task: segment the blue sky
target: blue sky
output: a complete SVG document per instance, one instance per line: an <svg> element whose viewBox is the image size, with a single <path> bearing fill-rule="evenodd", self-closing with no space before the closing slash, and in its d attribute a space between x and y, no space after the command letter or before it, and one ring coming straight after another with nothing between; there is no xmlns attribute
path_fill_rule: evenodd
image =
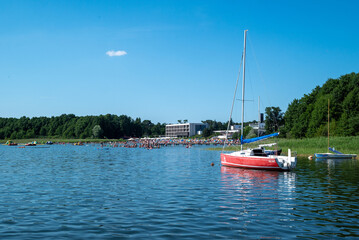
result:
<svg viewBox="0 0 359 240"><path fill-rule="evenodd" d="M248 28L246 100L245 115L246 122L258 118L258 95L261 99L261 113L267 106L278 106L284 111L292 100L310 92L315 86L323 84L329 78L336 78L348 73L359 71L359 19L357 13L359 1L188 1L184 0L142 1L17 1L0 1L0 74L1 88L0 117L18 117L55 116L72 113L79 116L107 114L126 115L163 123L175 123L179 119L188 119L191 123L208 119L224 121L228 119L243 48L243 31ZM240 121L240 102L236 100L234 121Z"/></svg>

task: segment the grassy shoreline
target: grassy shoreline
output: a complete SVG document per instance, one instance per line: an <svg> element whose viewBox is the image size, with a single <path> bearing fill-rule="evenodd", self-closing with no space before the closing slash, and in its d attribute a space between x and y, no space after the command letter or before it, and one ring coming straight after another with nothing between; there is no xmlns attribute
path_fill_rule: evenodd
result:
<svg viewBox="0 0 359 240"><path fill-rule="evenodd" d="M293 139L275 138L269 139L262 141L245 145L245 148L251 148L256 147L260 144L273 143L277 143L277 145L267 149L282 149L284 154L288 153L287 152L288 148L293 151L297 152L298 156L310 156L315 154L313 153L323 153L328 152L327 145L328 145L328 141L326 137L321 137L317 138ZM359 136L353 136L349 137L330 137L330 146L336 149L341 152L355 154L359 155ZM69 139L47 138L36 138L32 139L16 139L12 141L20 144L24 144L29 142L36 141L39 143L45 143L48 141L66 143L76 143L78 142L91 143L112 142L125 141L122 139ZM237 146L225 147L225 151L236 151L241 148ZM209 150L221 151L223 146L217 147L209 148ZM5 144L6 140L0 140L0 144Z"/></svg>
<svg viewBox="0 0 359 240"><path fill-rule="evenodd" d="M324 153L328 152L328 139L324 137L320 137L318 138L294 139L275 138L277 139L269 139L262 141L245 145L246 148L256 147L260 144L273 143L277 143L277 145L273 147L267 149L282 149L286 155L288 148L293 151L297 152L298 156L311 156L315 153ZM330 137L330 147L334 147L339 151L348 154L355 154L359 155L359 136L354 136L350 137ZM225 151L234 151L238 150L238 146L233 146L229 147L225 147ZM209 150L222 150L222 146L217 148L212 148Z"/></svg>

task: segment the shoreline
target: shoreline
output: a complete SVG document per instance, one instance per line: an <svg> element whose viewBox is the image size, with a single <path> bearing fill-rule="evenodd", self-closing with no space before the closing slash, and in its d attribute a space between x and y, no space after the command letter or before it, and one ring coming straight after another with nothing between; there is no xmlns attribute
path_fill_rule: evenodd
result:
<svg viewBox="0 0 359 240"><path fill-rule="evenodd" d="M222 151L223 145L223 140L215 139L205 139L201 138L189 139L157 139L153 138L131 139L60 139L50 137L48 138L18 139L12 140L12 141L20 145L35 141L39 144L44 144L48 141L52 141L54 143L66 143L70 144L81 143L115 143L127 145L137 144L140 145L155 146L178 145L183 145L189 147L193 145L209 145L214 147L207 150ZM323 153L328 152L328 139L325 137L319 137L317 138L293 139L278 138L272 139L268 139L259 142L247 144L244 146L247 148L252 148L256 147L260 144L277 143L277 145L267 149L282 149L285 154L288 148L297 153L297 156L309 157L315 153ZM350 137L330 137L330 146L333 147L339 151L348 154L355 154L359 155L359 136L354 136ZM237 151L239 144L238 140L236 141L232 141L233 146L227 146L224 151ZM7 140L0 140L0 143L4 145Z"/></svg>

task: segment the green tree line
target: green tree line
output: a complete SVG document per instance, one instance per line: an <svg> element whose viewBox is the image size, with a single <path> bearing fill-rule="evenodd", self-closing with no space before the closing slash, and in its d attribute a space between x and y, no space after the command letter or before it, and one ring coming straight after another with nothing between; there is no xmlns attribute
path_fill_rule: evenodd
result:
<svg viewBox="0 0 359 240"><path fill-rule="evenodd" d="M0 139L24 139L40 137L69 138L67 139L76 138L84 139L87 138L101 138L116 139L129 137L160 136L165 134L165 124L159 123L155 124L148 120L141 121L141 118L132 119L131 117L124 115L119 116L110 114L97 116L76 116L73 114L65 114L55 117L37 117L29 118L24 116L18 119L16 118L0 118Z"/></svg>
<svg viewBox="0 0 359 240"><path fill-rule="evenodd" d="M310 94L306 94L300 99L294 99L289 105L284 115L284 125L281 130L287 137L296 138L327 136L328 128L328 98L329 100L329 116L330 122L329 124L331 136L359 136L359 73L352 73L341 76L337 79L328 79L323 86L314 88Z"/></svg>
<svg viewBox="0 0 359 240"><path fill-rule="evenodd" d="M265 110L265 128L267 134L278 131L281 131L280 137L297 138L308 138L322 136L327 136L328 120L328 98L330 102L330 136L359 136L359 74L355 73L350 74L344 75L337 79L329 79L322 87L318 86L314 88L310 94L305 94L302 98L293 100L288 106L287 111L283 114L279 107L267 107ZM30 118L26 117L16 118L0 118L0 139L20 139L42 137L67 138L103 138L116 139L130 137L161 136L165 135L165 123L159 123L155 124L148 120L141 121L140 118L132 119L131 117L124 115L119 116L110 114L97 116L76 116L73 114L64 114L57 117L38 117ZM213 135L213 131L227 129L228 122L221 122L213 120L206 120L201 122L208 124L208 128L203 131L203 136L208 137ZM238 124L231 121L231 125ZM183 122L188 122L188 120L183 120ZM249 122L244 125L248 126Z"/></svg>
<svg viewBox="0 0 359 240"><path fill-rule="evenodd" d="M148 120L141 121L141 118L132 119L131 117L124 115L119 116L110 114L97 116L76 116L73 114L65 114L55 117L35 117L31 118L27 117L15 118L0 118L0 139L24 139L49 137L54 138L77 139L100 138L116 139L134 137L156 137L165 135L165 123L159 123L155 124ZM223 122L212 120L201 121L208 124L208 128L203 131L203 136L208 137L213 135L213 131L226 129L228 122ZM183 121L188 123L188 120ZM236 124L232 122L230 124Z"/></svg>

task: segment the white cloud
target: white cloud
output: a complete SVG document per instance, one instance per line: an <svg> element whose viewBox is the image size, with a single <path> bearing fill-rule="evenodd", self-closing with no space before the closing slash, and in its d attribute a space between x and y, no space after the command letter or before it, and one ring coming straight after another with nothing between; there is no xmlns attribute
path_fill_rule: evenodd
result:
<svg viewBox="0 0 359 240"><path fill-rule="evenodd" d="M122 50L117 51L111 50L112 51L107 51L106 54L107 55L111 57L116 56L122 56L127 54L127 52L125 51L120 51Z"/></svg>

